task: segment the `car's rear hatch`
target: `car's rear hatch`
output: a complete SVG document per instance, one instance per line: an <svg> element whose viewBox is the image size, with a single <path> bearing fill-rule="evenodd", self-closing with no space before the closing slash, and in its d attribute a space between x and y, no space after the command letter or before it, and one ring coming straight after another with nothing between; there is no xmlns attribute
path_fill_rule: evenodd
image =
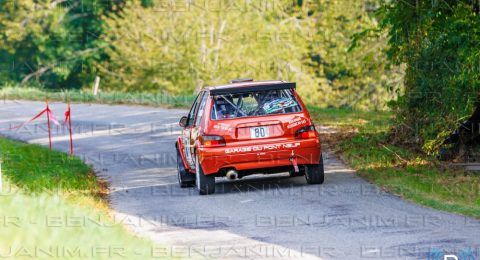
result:
<svg viewBox="0 0 480 260"><path fill-rule="evenodd" d="M213 99L210 116L210 121L208 134L224 136L227 145L260 144L292 139L295 139L295 131L300 127L310 125L311 122L294 92L292 85L278 85L278 87L272 86L241 91L242 87L230 92L224 91L219 94L212 93L212 99Z"/></svg>

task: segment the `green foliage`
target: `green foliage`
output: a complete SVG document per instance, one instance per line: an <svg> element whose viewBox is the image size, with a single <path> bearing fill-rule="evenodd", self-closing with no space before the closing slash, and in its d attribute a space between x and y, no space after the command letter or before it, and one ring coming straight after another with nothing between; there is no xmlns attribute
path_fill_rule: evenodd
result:
<svg viewBox="0 0 480 260"><path fill-rule="evenodd" d="M403 73L399 67L389 67L384 50L387 46L387 38L385 33L377 33L377 21L373 13L378 1L319 1L311 8L313 11L312 16L315 22L315 30L312 30L313 38L309 45L309 54L306 63L320 80L320 84L317 91L313 94L318 101L313 104L324 104L335 107L347 107L384 109L386 102L396 97L397 91L401 89L401 84Z"/></svg>
<svg viewBox="0 0 480 260"><path fill-rule="evenodd" d="M110 58L101 67L109 88L117 90L165 91L176 94L189 94L205 85L222 84L234 78L251 77L258 79L284 79L298 82L298 89L308 103L334 107L343 106L367 108L384 108L385 102L395 96L395 92L387 89L383 85L392 85L397 89L402 75L398 70L390 70L385 65L386 57L382 51L386 44L385 37L380 41L376 39L361 39L356 42L356 48L349 50L354 34L377 27L377 22L364 8L363 4L352 4L342 1L316 1L292 5L292 1L266 1L258 6L248 5L239 9L235 4L219 10L204 6L182 6L145 8L133 3L127 6L121 16L112 16L106 20L108 29L105 40L111 46L107 51Z"/></svg>
<svg viewBox="0 0 480 260"><path fill-rule="evenodd" d="M145 8L138 4L132 3L127 6L121 16L114 16L106 19L108 30L104 39L111 46L107 51L110 59L101 66L109 89L124 90L135 89L139 91L164 91L175 94L189 94L205 85L224 84L233 78L250 77L257 79L281 79L298 81L301 90L315 84L315 78L301 70L301 59L306 53L306 30L309 26L309 21L294 18L285 11L291 2L267 1L256 9L249 5L247 10L227 9L213 10L207 6L176 6L169 8L161 7Z"/></svg>
<svg viewBox="0 0 480 260"><path fill-rule="evenodd" d="M51 88L79 87L82 82L90 81L94 76L91 72L95 61L105 57L101 49L102 43L97 36L101 34L102 14L116 10L113 6L102 5L103 1L88 0L78 1L41 0L37 1L32 0L16 1L0 1L0 57L2 61L0 73L0 82L17 82L26 83L35 82Z"/></svg>
<svg viewBox="0 0 480 260"><path fill-rule="evenodd" d="M51 76L59 80L65 80L72 68L64 65L62 71L56 66L54 73L52 63L56 62L65 53L71 53L76 47L61 44L68 41L68 31L65 27L61 26L65 18L65 13L63 10L50 6L54 4L52 1L44 1L37 4L35 1L29 0L26 1L2 1L0 14L1 42L3 58L7 59L8 65L15 63L20 64L27 64L27 66L22 66L17 73L13 74L7 73L2 73L2 78L7 78L10 76L12 80L20 80L27 75L33 73L39 69L46 68L52 72ZM39 75L31 74L38 78Z"/></svg>
<svg viewBox="0 0 480 260"><path fill-rule="evenodd" d="M10 1L0 2L0 56L4 67L0 74L0 85L26 83L58 89L90 87L95 76L101 76L101 90L133 92L166 93L176 95L191 95L205 85L224 84L235 78L250 77L258 80L277 79L296 81L301 94L308 103L323 106L383 109L387 101L395 97L403 74L397 67L387 68L386 57L383 51L386 46L386 36L376 31L377 21L372 12L379 0L360 2L312 0L308 1L273 0L259 1L153 1L149 0L111 1L84 0L81 5L72 0L27 0L20 3ZM371 34L380 36L372 39Z"/></svg>
<svg viewBox="0 0 480 260"><path fill-rule="evenodd" d="M96 95L92 94L91 90L86 91L80 90L72 90L52 91L38 88L24 87L5 87L0 90L0 99L15 100L21 99L24 100L45 101L45 97L50 101L58 101L66 103L70 101L74 103L89 103L112 104L112 105L119 104L144 105L171 108L189 108L195 99L196 95L190 95L182 96L159 93L114 92L101 92Z"/></svg>
<svg viewBox="0 0 480 260"><path fill-rule="evenodd" d="M402 127L400 136L403 141L414 142L423 146L425 150L430 152L435 150L441 142L441 138L448 132L456 128L459 120L463 119L472 113L480 88L480 48L480 17L478 13L478 3L473 4L470 0L450 1L409 0L388 2L382 10L383 26L389 30L389 55L397 64L406 63L405 92L394 105L397 112L397 123Z"/></svg>

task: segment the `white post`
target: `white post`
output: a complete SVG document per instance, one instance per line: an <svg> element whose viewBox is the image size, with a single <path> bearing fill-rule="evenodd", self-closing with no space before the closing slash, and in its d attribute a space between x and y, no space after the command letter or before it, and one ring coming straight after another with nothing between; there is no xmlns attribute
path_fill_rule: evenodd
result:
<svg viewBox="0 0 480 260"><path fill-rule="evenodd" d="M95 97L97 94L98 90L100 81L100 77L98 76L96 76L94 85L93 94Z"/></svg>

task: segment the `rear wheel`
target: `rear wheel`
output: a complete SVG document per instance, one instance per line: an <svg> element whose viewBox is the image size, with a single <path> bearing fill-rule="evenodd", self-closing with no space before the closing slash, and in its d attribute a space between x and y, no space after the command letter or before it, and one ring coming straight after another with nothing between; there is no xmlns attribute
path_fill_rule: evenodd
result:
<svg viewBox="0 0 480 260"><path fill-rule="evenodd" d="M181 188L192 187L195 185L195 175L191 174L187 172L184 166L180 152L178 149L176 149L177 153L177 173L179 184Z"/></svg>
<svg viewBox="0 0 480 260"><path fill-rule="evenodd" d="M204 195L213 194L215 191L215 177L212 175L204 175L204 173L201 167L199 161L198 156L197 154L195 159L196 161L196 185L200 195Z"/></svg>
<svg viewBox="0 0 480 260"><path fill-rule="evenodd" d="M321 155L320 159L320 163L319 164L305 165L305 174L306 180L308 184L322 184L324 181L324 171L323 158Z"/></svg>

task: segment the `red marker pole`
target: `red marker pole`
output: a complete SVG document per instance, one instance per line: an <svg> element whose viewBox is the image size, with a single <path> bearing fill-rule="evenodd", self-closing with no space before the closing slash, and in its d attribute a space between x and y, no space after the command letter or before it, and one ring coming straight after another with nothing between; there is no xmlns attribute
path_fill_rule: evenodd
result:
<svg viewBox="0 0 480 260"><path fill-rule="evenodd" d="M72 128L71 115L70 100L68 103L68 112L67 110L68 116L69 129L70 139L70 153L72 157L74 152L73 149L73 143L72 132Z"/></svg>
<svg viewBox="0 0 480 260"><path fill-rule="evenodd" d="M50 121L50 111L48 103L48 99L46 99L46 103L47 119L48 130L49 140L49 145L51 151L52 149L51 132Z"/></svg>

